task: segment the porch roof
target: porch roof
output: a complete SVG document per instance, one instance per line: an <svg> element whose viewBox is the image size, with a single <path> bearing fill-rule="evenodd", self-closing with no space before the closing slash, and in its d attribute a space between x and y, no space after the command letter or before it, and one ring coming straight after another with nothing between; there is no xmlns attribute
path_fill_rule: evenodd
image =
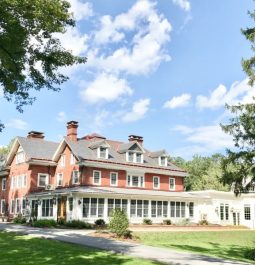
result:
<svg viewBox="0 0 255 265"><path fill-rule="evenodd" d="M48 196L46 195L52 196L72 194L82 194L105 195L125 195L130 197L135 196L150 197L154 197L177 198L181 198L186 199L184 198L201 199L208 199L211 197L201 194L193 194L189 192L179 192L161 191L141 189L124 188L106 187L78 186L80 187L64 188L58 189L50 191L46 191L31 193L27 197L37 197Z"/></svg>

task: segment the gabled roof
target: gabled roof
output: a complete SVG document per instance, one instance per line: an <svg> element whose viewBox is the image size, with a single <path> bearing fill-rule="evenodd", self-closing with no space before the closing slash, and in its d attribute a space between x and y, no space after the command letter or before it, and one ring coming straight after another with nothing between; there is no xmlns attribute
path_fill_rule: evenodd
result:
<svg viewBox="0 0 255 265"><path fill-rule="evenodd" d="M59 143L44 140L27 138L23 137L17 137L14 141L13 145L12 145L10 153L8 155L6 163L8 165L11 163L20 145L22 147L25 153L26 157L26 161L28 161L32 159L44 160L51 161L53 155L59 144Z"/></svg>
<svg viewBox="0 0 255 265"><path fill-rule="evenodd" d="M163 149L163 150L152 152L149 153L149 156L153 158L157 158L161 156L167 156L167 152Z"/></svg>
<svg viewBox="0 0 255 265"><path fill-rule="evenodd" d="M132 142L126 143L124 143L119 146L118 150L119 154L120 152L121 154L126 152L130 150L130 151L133 150L135 151L137 149L143 153L145 153L145 151L143 147L136 141Z"/></svg>
<svg viewBox="0 0 255 265"><path fill-rule="evenodd" d="M93 142L89 145L89 148L94 149L98 148L99 147L104 147L109 148L110 146L107 142L106 140L101 140Z"/></svg>

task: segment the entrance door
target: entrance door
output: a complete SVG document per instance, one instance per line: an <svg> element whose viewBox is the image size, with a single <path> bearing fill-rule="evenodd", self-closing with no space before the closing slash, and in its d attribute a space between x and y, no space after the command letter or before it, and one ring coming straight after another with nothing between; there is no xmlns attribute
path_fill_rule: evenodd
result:
<svg viewBox="0 0 255 265"><path fill-rule="evenodd" d="M67 197L65 196L61 196L63 197L58 198L58 211L57 211L58 216L57 220L58 218L58 222L60 220L66 220L66 207Z"/></svg>

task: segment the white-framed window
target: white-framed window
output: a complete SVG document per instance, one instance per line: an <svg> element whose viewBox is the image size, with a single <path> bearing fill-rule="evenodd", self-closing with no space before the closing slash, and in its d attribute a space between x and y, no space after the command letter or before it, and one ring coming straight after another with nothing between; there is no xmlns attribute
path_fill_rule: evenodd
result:
<svg viewBox="0 0 255 265"><path fill-rule="evenodd" d="M52 217L53 215L53 199L43 199L42 202L42 216L45 217Z"/></svg>
<svg viewBox="0 0 255 265"><path fill-rule="evenodd" d="M27 175L25 173L23 176L23 187L26 187L27 185Z"/></svg>
<svg viewBox="0 0 255 265"><path fill-rule="evenodd" d="M11 178L11 189L22 188L26 187L27 185L27 176L26 174L22 174L24 175L14 176Z"/></svg>
<svg viewBox="0 0 255 265"><path fill-rule="evenodd" d="M74 165L76 161L75 157L71 152L70 159L70 164L73 165Z"/></svg>
<svg viewBox="0 0 255 265"><path fill-rule="evenodd" d="M162 166L167 166L167 157L165 156L160 156L159 159L159 165Z"/></svg>
<svg viewBox="0 0 255 265"><path fill-rule="evenodd" d="M108 159L109 155L109 151L107 147L106 147L100 146L102 147L98 147L97 152L97 157L99 158Z"/></svg>
<svg viewBox="0 0 255 265"><path fill-rule="evenodd" d="M25 162L25 154L21 146L20 146L16 154L16 164L19 164Z"/></svg>
<svg viewBox="0 0 255 265"><path fill-rule="evenodd" d="M1 214L5 214L6 210L6 203L5 199L2 199L1 202Z"/></svg>
<svg viewBox="0 0 255 265"><path fill-rule="evenodd" d="M6 178L3 178L2 181L2 190L6 190L7 182Z"/></svg>
<svg viewBox="0 0 255 265"><path fill-rule="evenodd" d="M127 175L127 186L130 187L138 187L143 188L144 186L144 176L134 175Z"/></svg>
<svg viewBox="0 0 255 265"><path fill-rule="evenodd" d="M38 187L44 187L49 184L49 175L44 173L39 173L38 176Z"/></svg>
<svg viewBox="0 0 255 265"><path fill-rule="evenodd" d="M148 218L149 216L149 201L147 200L131 200L130 203L130 215L131 217L140 218Z"/></svg>
<svg viewBox="0 0 255 265"><path fill-rule="evenodd" d="M90 217L95 218L99 218L104 216L104 209L105 199L103 198L83 198L83 217L85 218Z"/></svg>
<svg viewBox="0 0 255 265"><path fill-rule="evenodd" d="M63 186L63 173L57 173L56 183L57 181L56 185L59 186Z"/></svg>
<svg viewBox="0 0 255 265"><path fill-rule="evenodd" d="M111 216L112 211L115 209L120 209L126 213L127 215L128 206L127 208L128 203L128 200L126 199L115 199L109 198L107 201L107 215L108 217Z"/></svg>
<svg viewBox="0 0 255 265"><path fill-rule="evenodd" d="M168 215L168 201L151 201L151 217L154 218L163 217L167 217Z"/></svg>
<svg viewBox="0 0 255 265"><path fill-rule="evenodd" d="M113 186L118 186L118 173L116 172L111 172L110 175L110 185Z"/></svg>
<svg viewBox="0 0 255 265"><path fill-rule="evenodd" d="M139 163L143 163L143 154L138 152L128 151L126 154L126 161L128 162Z"/></svg>
<svg viewBox="0 0 255 265"><path fill-rule="evenodd" d="M65 154L62 154L60 158L60 166L63 167L65 166L65 157L66 159Z"/></svg>
<svg viewBox="0 0 255 265"><path fill-rule="evenodd" d="M220 206L220 220L224 221L228 221L229 219L229 204L223 203L221 203Z"/></svg>
<svg viewBox="0 0 255 265"><path fill-rule="evenodd" d="M159 189L160 187L160 177L156 176L154 176L153 179L153 189Z"/></svg>
<svg viewBox="0 0 255 265"><path fill-rule="evenodd" d="M98 171L94 170L93 173L93 184L96 185L101 185L101 171Z"/></svg>
<svg viewBox="0 0 255 265"><path fill-rule="evenodd" d="M15 201L13 198L11 201L10 209L10 213L13 214L14 214L15 210Z"/></svg>
<svg viewBox="0 0 255 265"><path fill-rule="evenodd" d="M169 178L169 190L175 190L175 178Z"/></svg>
<svg viewBox="0 0 255 265"><path fill-rule="evenodd" d="M173 218L181 218L179 217L184 218L186 215L186 204L185 202L175 201L171 201L170 204L170 217Z"/></svg>
<svg viewBox="0 0 255 265"><path fill-rule="evenodd" d="M73 170L72 173L72 184L79 184L80 183L79 176L79 171L77 170Z"/></svg>
<svg viewBox="0 0 255 265"><path fill-rule="evenodd" d="M251 220L251 208L250 204L245 204L244 207L244 219L247 220Z"/></svg>
<svg viewBox="0 0 255 265"><path fill-rule="evenodd" d="M18 197L16 200L16 209L15 210L16 214L20 213L21 211L21 201Z"/></svg>

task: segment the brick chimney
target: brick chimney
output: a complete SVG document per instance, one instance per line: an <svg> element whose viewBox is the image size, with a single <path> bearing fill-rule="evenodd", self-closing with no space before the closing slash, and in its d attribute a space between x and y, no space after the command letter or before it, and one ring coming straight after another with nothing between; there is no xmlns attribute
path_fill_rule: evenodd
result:
<svg viewBox="0 0 255 265"><path fill-rule="evenodd" d="M137 141L138 143L142 145L143 143L143 137L141 136L133 135L129 135L129 139L128 137L129 142Z"/></svg>
<svg viewBox="0 0 255 265"><path fill-rule="evenodd" d="M35 131L32 131L28 132L27 138L32 139L36 139L40 140L44 139L44 133L42 132Z"/></svg>
<svg viewBox="0 0 255 265"><path fill-rule="evenodd" d="M75 141L77 141L77 134L78 122L76 121L70 121L68 122L67 123L67 136L70 140Z"/></svg>

